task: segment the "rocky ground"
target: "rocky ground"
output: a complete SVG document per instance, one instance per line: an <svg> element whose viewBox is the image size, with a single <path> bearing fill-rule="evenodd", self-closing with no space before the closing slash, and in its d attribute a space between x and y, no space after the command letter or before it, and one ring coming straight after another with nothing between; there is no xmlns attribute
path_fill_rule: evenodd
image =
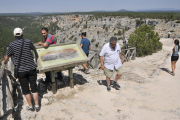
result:
<svg viewBox="0 0 180 120"><path fill-rule="evenodd" d="M140 18L134 18L115 16L117 17L110 16L99 18L94 17L96 16L90 15L78 15L78 17L75 16L77 15L58 15L56 16L38 17L37 20L42 21L38 24L42 24L44 26L49 27L50 23L55 23L60 28L56 30L55 38L56 36L57 42L57 43L61 43L76 42L80 45L81 35L80 37L81 32L87 32L87 38L91 41L92 49L101 49L104 44L107 43L112 36L114 36L118 38L120 44L122 44L123 36L123 30L124 32L124 36L126 37L127 41L130 35L136 28L137 27L136 20L140 20ZM147 19L143 19L140 21L144 24L147 24L151 26L154 26L154 31L158 33L161 38L167 38L169 32L171 38L180 38L180 33L179 35L180 29L180 23L177 23L177 20L173 21L167 21L164 19L151 19L145 18ZM117 35L118 31L121 31L121 33Z"/></svg>
<svg viewBox="0 0 180 120"><path fill-rule="evenodd" d="M149 56L137 58L129 62L123 63L123 69L124 73L118 82L121 87L119 90L112 88L111 92L107 92L105 77L102 70L97 70L91 69L89 74L85 74L76 67L73 72L79 74L88 82L82 85L76 84L73 90L69 87L65 87L58 89L57 94L53 94L50 90L48 93L44 94L41 100L41 110L38 112L30 112L24 109L27 104L24 99L24 105L19 117L20 117L24 120L90 120L176 120L180 119L180 92L180 78L178 73L180 72L180 62L177 62L176 75L172 76L169 71L171 71L171 67L170 58L171 50L173 46L172 39L161 39L163 46L162 50ZM68 75L67 71L63 71L64 75ZM39 75L40 78L44 75ZM115 73L112 79L114 79Z"/></svg>

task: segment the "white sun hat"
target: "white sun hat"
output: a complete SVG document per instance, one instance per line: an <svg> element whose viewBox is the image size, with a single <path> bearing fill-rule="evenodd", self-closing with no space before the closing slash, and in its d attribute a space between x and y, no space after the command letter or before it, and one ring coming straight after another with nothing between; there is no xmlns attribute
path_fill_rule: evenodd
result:
<svg viewBox="0 0 180 120"><path fill-rule="evenodd" d="M23 33L22 29L20 28L15 28L14 31L14 36L21 36Z"/></svg>

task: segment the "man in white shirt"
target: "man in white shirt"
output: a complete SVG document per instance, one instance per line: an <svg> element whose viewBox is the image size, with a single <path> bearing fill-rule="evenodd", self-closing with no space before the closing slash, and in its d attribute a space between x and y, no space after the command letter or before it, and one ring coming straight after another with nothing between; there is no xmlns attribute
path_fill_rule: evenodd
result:
<svg viewBox="0 0 180 120"><path fill-rule="evenodd" d="M116 77L113 83L113 87L118 88L120 88L119 84L117 83L118 79L122 76L122 66L123 62L121 50L119 43L117 43L117 38L115 37L111 37L110 40L110 42L106 43L103 47L99 55L100 56L101 68L103 71L104 69L104 74L106 75L107 85L107 90L110 91L111 89L110 83L110 79L112 76L114 72L114 69L117 73ZM103 59L104 56L104 61Z"/></svg>

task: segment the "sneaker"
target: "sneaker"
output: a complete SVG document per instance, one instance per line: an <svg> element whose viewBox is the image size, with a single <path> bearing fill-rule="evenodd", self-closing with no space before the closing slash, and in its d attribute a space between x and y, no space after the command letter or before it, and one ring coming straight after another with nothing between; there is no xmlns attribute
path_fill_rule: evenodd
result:
<svg viewBox="0 0 180 120"><path fill-rule="evenodd" d="M35 107L36 112L39 112L40 111L40 107Z"/></svg>
<svg viewBox="0 0 180 120"><path fill-rule="evenodd" d="M172 73L173 76L175 76L175 73Z"/></svg>
<svg viewBox="0 0 180 120"><path fill-rule="evenodd" d="M85 69L85 71L83 71L87 74L89 74L89 69Z"/></svg>
<svg viewBox="0 0 180 120"><path fill-rule="evenodd" d="M52 90L52 86L50 82L48 85L47 83L47 88L50 92Z"/></svg>
<svg viewBox="0 0 180 120"><path fill-rule="evenodd" d="M120 85L116 82L114 80L113 85L113 87L118 88L120 88Z"/></svg>
<svg viewBox="0 0 180 120"><path fill-rule="evenodd" d="M34 111L34 107L26 106L26 110L30 111Z"/></svg>
<svg viewBox="0 0 180 120"><path fill-rule="evenodd" d="M39 83L45 81L42 79L44 78L41 78L36 81Z"/></svg>
<svg viewBox="0 0 180 120"><path fill-rule="evenodd" d="M107 86L107 91L111 91L111 86Z"/></svg>

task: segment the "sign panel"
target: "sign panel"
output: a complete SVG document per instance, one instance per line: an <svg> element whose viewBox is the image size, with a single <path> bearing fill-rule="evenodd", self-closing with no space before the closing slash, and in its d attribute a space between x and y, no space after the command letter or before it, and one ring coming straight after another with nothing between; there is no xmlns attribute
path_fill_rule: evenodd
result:
<svg viewBox="0 0 180 120"><path fill-rule="evenodd" d="M74 66L75 62L77 64L82 64L82 62L87 62L88 60L86 56L82 50L79 45L75 44L67 44L63 45L59 44L60 45L56 44L58 45L53 45L48 47L47 49L42 47L38 48L37 47L38 59L38 67L41 72L41 70L50 69L55 67L59 67L56 69L61 69L61 67L63 67L67 65Z"/></svg>

